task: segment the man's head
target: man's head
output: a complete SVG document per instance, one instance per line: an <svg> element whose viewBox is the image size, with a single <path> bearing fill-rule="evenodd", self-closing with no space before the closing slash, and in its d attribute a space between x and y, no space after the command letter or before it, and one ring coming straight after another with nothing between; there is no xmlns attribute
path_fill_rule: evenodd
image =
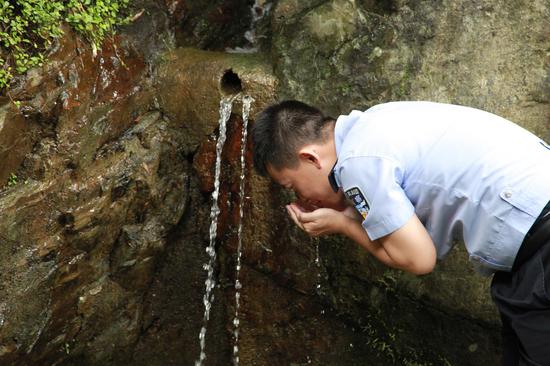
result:
<svg viewBox="0 0 550 366"><path fill-rule="evenodd" d="M328 176L336 159L333 137L335 120L325 115L318 109L300 102L291 100L272 105L265 109L257 116L252 131L254 166L261 175L268 175L274 180L286 188L294 190L301 199L314 206L336 207L340 199L339 195L334 193L328 181Z"/></svg>
<svg viewBox="0 0 550 366"><path fill-rule="evenodd" d="M268 176L268 166L278 170L285 168L296 168L299 163L299 149L306 145L315 143L319 144L327 141L331 138L335 119L326 116L318 109L301 102L292 100L288 100L270 106L265 109L257 116L252 132L252 137L254 148L254 166L261 175Z"/></svg>

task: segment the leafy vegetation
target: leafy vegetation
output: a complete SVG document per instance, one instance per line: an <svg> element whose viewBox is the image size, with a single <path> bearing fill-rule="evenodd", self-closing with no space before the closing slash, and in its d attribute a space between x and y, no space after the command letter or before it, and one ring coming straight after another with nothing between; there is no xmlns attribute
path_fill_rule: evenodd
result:
<svg viewBox="0 0 550 366"><path fill-rule="evenodd" d="M13 186L17 185L18 181L18 176L13 173L12 172L8 178L7 186L9 187L13 187Z"/></svg>
<svg viewBox="0 0 550 366"><path fill-rule="evenodd" d="M129 0L0 0L0 90L8 86L14 75L22 74L33 67L42 65L45 58L45 53L54 40L64 34L60 24L66 22L81 35L90 41L93 48L97 49L105 37L111 33L116 25L126 22L122 14L129 4Z"/></svg>

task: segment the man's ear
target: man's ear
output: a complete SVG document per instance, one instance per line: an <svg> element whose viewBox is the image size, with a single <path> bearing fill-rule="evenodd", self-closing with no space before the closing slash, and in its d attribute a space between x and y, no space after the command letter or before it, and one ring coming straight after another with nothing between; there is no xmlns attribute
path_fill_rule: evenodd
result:
<svg viewBox="0 0 550 366"><path fill-rule="evenodd" d="M318 169L322 168L321 167L321 160L319 155L317 151L311 147L310 146L306 146L299 151L299 156L300 160L306 163L312 164Z"/></svg>

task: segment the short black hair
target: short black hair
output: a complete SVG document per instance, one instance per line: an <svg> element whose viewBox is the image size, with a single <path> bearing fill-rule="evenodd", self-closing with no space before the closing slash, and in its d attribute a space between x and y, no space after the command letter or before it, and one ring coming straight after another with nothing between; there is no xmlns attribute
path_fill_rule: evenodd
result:
<svg viewBox="0 0 550 366"><path fill-rule="evenodd" d="M267 169L269 165L278 170L284 168L292 168L298 165L299 161L297 151L306 144L324 142L331 136L330 129L324 128L334 123L334 118L325 115L318 109L305 103L293 100L286 100L268 107L259 113L255 119L252 129L253 155L254 166L258 173L264 176L268 175Z"/></svg>

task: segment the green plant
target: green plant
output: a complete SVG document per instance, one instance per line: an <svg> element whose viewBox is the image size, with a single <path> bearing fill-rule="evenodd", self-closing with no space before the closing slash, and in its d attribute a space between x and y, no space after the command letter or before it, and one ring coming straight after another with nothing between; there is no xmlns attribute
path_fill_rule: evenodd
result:
<svg viewBox="0 0 550 366"><path fill-rule="evenodd" d="M11 72L11 67L8 66L4 67L5 63L5 62L0 56L0 89L2 89L6 87L13 76Z"/></svg>
<svg viewBox="0 0 550 366"><path fill-rule="evenodd" d="M123 18L119 17L120 12L128 6L130 0L73 0L69 0L67 5L68 11L65 20L77 31L89 39L93 46L98 48L103 39L109 34L113 32L114 26L128 22L128 18Z"/></svg>
<svg viewBox="0 0 550 366"><path fill-rule="evenodd" d="M18 181L18 176L13 173L12 172L8 178L7 186L9 187L13 187L13 186L17 185Z"/></svg>
<svg viewBox="0 0 550 366"><path fill-rule="evenodd" d="M116 25L128 22L121 14L127 7L130 0L0 0L0 90L8 87L13 77L18 74L23 74L30 69L43 64L46 52L54 40L63 34L61 26L62 22L66 22L82 36L90 41L95 52L105 37L112 33Z"/></svg>

